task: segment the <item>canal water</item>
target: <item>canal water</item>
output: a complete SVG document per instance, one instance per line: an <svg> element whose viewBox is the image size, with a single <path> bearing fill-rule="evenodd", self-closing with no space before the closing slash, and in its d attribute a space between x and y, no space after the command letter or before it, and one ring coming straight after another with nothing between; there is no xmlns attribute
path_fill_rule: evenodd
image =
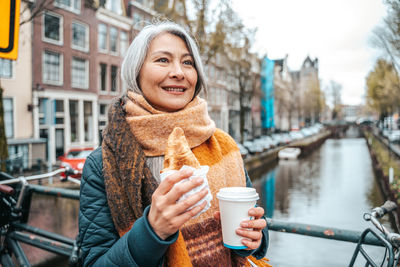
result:
<svg viewBox="0 0 400 267"><path fill-rule="evenodd" d="M359 138L349 138L345 139L328 139L316 150L306 157L291 161L281 161L262 174L257 177L252 177L254 186L260 194L259 204L265 208L267 217L280 220L361 231L370 225L362 219L364 213L374 207L381 205L384 201L375 180L367 145L365 139ZM294 266L298 267L321 266L348 266L356 245L355 243L331 240L288 233L270 231L270 242L267 256L273 266L282 267ZM375 258L382 259L384 252L383 248L368 245L368 249ZM364 266L360 255L356 266ZM391 227L386 220L385 226Z"/></svg>

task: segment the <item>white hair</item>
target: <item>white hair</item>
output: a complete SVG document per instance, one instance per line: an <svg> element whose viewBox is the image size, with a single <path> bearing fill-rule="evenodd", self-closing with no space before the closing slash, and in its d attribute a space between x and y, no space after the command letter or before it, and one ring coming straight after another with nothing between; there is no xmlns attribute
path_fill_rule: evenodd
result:
<svg viewBox="0 0 400 267"><path fill-rule="evenodd" d="M151 41L157 36L163 33L169 33L179 37L185 42L194 60L194 66L197 72L198 77L194 96L198 95L202 89L206 91L206 86L204 70L199 51L195 41L184 28L173 22L160 22L162 23L153 24L145 26L134 39L127 51L122 63L121 72L121 77L127 88L138 94L143 94L139 86L138 81L139 74L147 54Z"/></svg>

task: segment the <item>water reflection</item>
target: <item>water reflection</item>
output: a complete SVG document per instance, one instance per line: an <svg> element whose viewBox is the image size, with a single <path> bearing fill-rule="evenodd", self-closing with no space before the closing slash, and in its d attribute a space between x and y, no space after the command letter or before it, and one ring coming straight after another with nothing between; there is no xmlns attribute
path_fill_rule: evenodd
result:
<svg viewBox="0 0 400 267"><path fill-rule="evenodd" d="M353 138L349 139L328 140L317 150L307 157L293 161L280 161L268 171L258 177L253 177L253 183L260 195L260 203L266 210L267 216L276 219L362 231L368 224L362 220L362 214L374 207L382 204L383 200L375 182L367 146L364 139ZM355 244L346 242L327 240L290 234L271 232L271 238L268 256L274 266L346 266L350 260ZM374 255L378 256L382 251L373 247Z"/></svg>

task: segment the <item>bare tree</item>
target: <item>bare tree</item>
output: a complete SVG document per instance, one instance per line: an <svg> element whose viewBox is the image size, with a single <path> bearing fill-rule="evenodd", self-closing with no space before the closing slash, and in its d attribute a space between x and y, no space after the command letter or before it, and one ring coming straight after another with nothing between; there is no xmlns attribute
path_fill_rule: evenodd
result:
<svg viewBox="0 0 400 267"><path fill-rule="evenodd" d="M331 80L328 87L328 93L331 98L332 110L331 117L334 121L337 118L340 113L341 109L341 97L342 85L332 80Z"/></svg>
<svg viewBox="0 0 400 267"><path fill-rule="evenodd" d="M0 84L0 171L6 171L6 161L8 157L8 151L7 140L5 131L4 114L3 102L2 101L3 90Z"/></svg>
<svg viewBox="0 0 400 267"><path fill-rule="evenodd" d="M395 67L395 70L398 75L400 68L400 10L400 3L395 0L387 0L384 2L388 5L387 15L384 20L382 26L377 26L373 31L373 35L370 41L373 46L382 49L383 51L388 57Z"/></svg>

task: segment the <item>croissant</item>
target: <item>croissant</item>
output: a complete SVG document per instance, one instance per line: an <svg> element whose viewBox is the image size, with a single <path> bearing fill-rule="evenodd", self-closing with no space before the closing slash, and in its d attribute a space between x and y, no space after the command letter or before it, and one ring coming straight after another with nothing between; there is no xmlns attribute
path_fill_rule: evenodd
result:
<svg viewBox="0 0 400 267"><path fill-rule="evenodd" d="M164 168L161 172L168 170L180 170L183 165L186 165L198 169L201 167L199 162L191 150L188 143L184 133L183 129L179 127L175 127L171 134L169 135L165 154L164 163Z"/></svg>

